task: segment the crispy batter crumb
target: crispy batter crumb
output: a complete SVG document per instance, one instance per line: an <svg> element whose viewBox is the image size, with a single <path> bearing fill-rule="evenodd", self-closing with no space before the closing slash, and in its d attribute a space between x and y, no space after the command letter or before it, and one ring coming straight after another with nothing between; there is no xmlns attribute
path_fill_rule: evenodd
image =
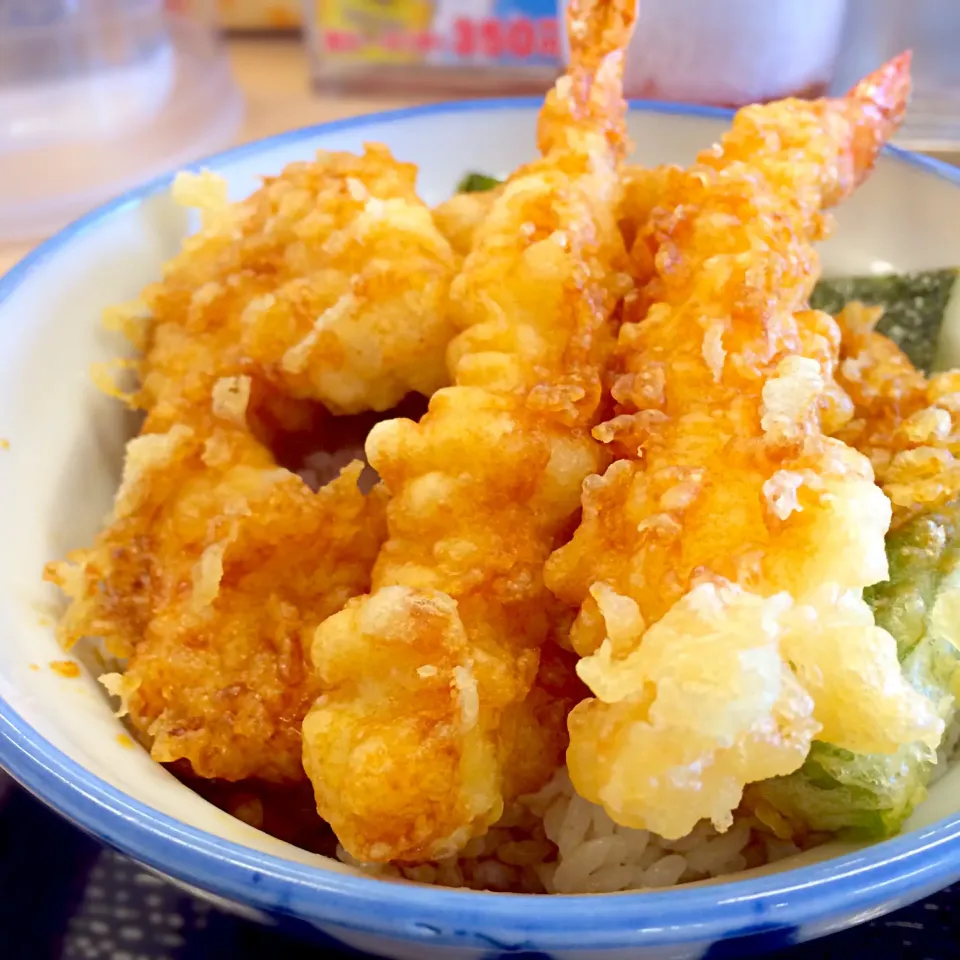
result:
<svg viewBox="0 0 960 960"><path fill-rule="evenodd" d="M68 660L61 661L51 661L49 665L52 671L65 678L72 679L78 678L81 674L80 667L76 662Z"/></svg>
<svg viewBox="0 0 960 960"><path fill-rule="evenodd" d="M129 749L134 749L135 744L131 737L124 733L116 734L115 741L122 747Z"/></svg>
<svg viewBox="0 0 960 960"><path fill-rule="evenodd" d="M214 384L212 398L214 415L219 418L230 421L241 427L246 426L246 414L249 403L252 382L250 376L234 376L221 378Z"/></svg>
<svg viewBox="0 0 960 960"><path fill-rule="evenodd" d="M110 696L117 697L121 703L115 713L116 718L122 718L130 712L130 699L141 686L141 681L124 674L114 672L101 675L98 679Z"/></svg>

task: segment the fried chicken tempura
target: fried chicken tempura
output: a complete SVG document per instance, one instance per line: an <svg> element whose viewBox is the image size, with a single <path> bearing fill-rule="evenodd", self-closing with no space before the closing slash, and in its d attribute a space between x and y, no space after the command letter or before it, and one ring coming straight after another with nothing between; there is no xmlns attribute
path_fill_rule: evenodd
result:
<svg viewBox="0 0 960 960"><path fill-rule="evenodd" d="M460 261L432 220L430 209L415 194L416 166L395 161L385 146L368 145L360 158L346 153L320 153L315 162L291 164L280 177L266 179L265 186L243 205L232 231L253 226L263 261L276 272L261 296L251 299L243 315L243 347L252 360L289 396L319 401L336 414L390 409L412 390L428 396L448 382L444 351L455 332L448 317L447 290Z"/></svg>
<svg viewBox="0 0 960 960"><path fill-rule="evenodd" d="M361 463L356 463L316 495L294 474L277 466L267 446L282 430L304 428L315 416L314 405L283 397L244 354L239 340L244 304L272 289L289 237L265 229L265 218L278 218L279 189L230 208L221 182L203 176L178 180L178 197L204 207L204 227L165 268L163 281L144 290L138 324L131 311L113 313L114 324L134 327L145 353L139 364L141 385L129 401L147 412L142 434L130 443L113 519L91 547L49 567L46 575L72 599L58 630L67 647L84 637L101 638L110 654L128 660L125 672L104 678L159 761L189 760L196 775L234 780L253 776L276 781L302 780L300 722L318 691L305 648L318 622L369 587L371 567L386 533L382 491L365 498L356 487Z"/></svg>
<svg viewBox="0 0 960 960"><path fill-rule="evenodd" d="M584 485L582 526L547 563L547 583L563 601L582 606L570 638L583 657L578 671L596 695L571 712L568 765L576 790L626 826L647 828L669 838L684 836L704 817L726 830L746 783L792 772L802 764L814 737L853 751L886 753L915 740L936 747L943 725L928 701L901 677L894 638L876 626L860 591L887 575L883 543L891 512L864 455L823 434L850 419L850 403L834 380L840 336L831 317L807 309L818 266L812 242L824 234L823 210L852 192L903 115L909 82L907 58L899 58L861 83L843 100L789 101L739 111L731 131L690 170L667 172L664 192L636 242L648 245L654 273L621 327L614 395L621 413L594 432L629 456Z"/></svg>
<svg viewBox="0 0 960 960"><path fill-rule="evenodd" d="M326 691L304 721L304 764L314 785L319 809L351 856L368 861L433 859L450 855L499 818L506 794L539 786L562 763L564 709L550 711L543 667L538 683L538 648L569 619L543 586L542 564L571 527L583 479L603 466L603 448L589 435L600 410L602 372L614 344L613 312L630 281L624 276L625 254L615 218L621 192L619 168L626 145L620 75L636 7L633 0L576 0L569 9L573 65L548 96L539 124L541 159L514 173L476 231L471 252L451 289L452 316L462 331L447 356L456 385L437 392L420 424L398 419L380 424L369 434L367 454L394 497L387 511L390 537L375 564L372 595L354 600L320 627L313 644L313 661Z"/></svg>
<svg viewBox="0 0 960 960"><path fill-rule="evenodd" d="M935 374L928 380L893 342L873 329L882 314L880 309L851 303L836 317L842 333L839 380L854 402L855 418L836 435L871 458L878 481L893 504L895 527L921 512L938 507L960 494L960 373L954 371Z"/></svg>
<svg viewBox="0 0 960 960"><path fill-rule="evenodd" d="M316 495L294 474L276 467L261 446L240 431L226 429L205 440L187 426L177 426L166 434L145 434L130 443L123 483L117 495L114 520L90 548L53 567L52 577L73 600L60 628L67 645L85 636L102 637L112 655L128 658L125 671L106 680L111 692L121 694L132 724L151 741L151 756L161 762L188 759L196 775L231 780L255 777L276 781L302 780L300 721L318 691L305 654L315 625L368 585L370 567L384 532L380 497L366 498L357 490L358 462Z"/></svg>

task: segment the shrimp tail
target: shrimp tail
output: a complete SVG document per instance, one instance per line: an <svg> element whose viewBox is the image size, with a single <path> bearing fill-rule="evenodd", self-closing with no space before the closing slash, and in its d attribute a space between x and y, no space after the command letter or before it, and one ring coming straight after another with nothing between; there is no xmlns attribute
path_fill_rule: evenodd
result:
<svg viewBox="0 0 960 960"><path fill-rule="evenodd" d="M638 6L637 0L571 0L567 9L567 29L570 46L570 66L547 96L538 125L538 146L543 155L558 152L577 152L583 143L582 132L600 129L618 158L626 156L630 148L624 124L626 105L622 93L624 55L635 24Z"/></svg>
<svg viewBox="0 0 960 960"><path fill-rule="evenodd" d="M869 174L881 149L897 130L904 118L911 90L911 52L907 49L855 84L845 97L855 129L852 142L856 180L858 184Z"/></svg>
<svg viewBox="0 0 960 960"><path fill-rule="evenodd" d="M911 88L911 73L912 51L905 50L856 83L847 94L848 98L854 99L866 104L872 104L886 120L888 133L893 133L899 125L904 116Z"/></svg>
<svg viewBox="0 0 960 960"><path fill-rule="evenodd" d="M577 71L585 73L596 72L604 60L613 56L622 60L624 51L629 41L637 16L637 0L571 0L567 7L567 27L571 54L570 62L577 65Z"/></svg>

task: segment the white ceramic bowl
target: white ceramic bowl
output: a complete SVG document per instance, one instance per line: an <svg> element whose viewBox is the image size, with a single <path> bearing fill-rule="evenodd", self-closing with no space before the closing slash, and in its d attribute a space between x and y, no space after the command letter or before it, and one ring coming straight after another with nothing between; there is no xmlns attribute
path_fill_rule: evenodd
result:
<svg viewBox="0 0 960 960"><path fill-rule="evenodd" d="M131 425L119 404L98 394L89 377L90 364L114 356L120 345L99 326L103 307L132 297L154 278L190 227L189 217L168 198L169 178L162 178L99 209L40 247L0 281L0 438L10 443L0 456L0 763L46 802L101 839L195 890L257 918L396 958L535 956L586 960L645 957L739 956L742 949L778 946L841 928L900 906L960 877L960 769L939 782L900 838L858 850L831 845L797 860L732 880L659 892L576 897L536 897L465 892L372 880L262 834L206 803L141 751L120 745L121 727L92 675L64 680L47 665L60 656L50 620L58 598L39 581L43 564L92 539L110 505ZM222 154L204 164L229 179L232 196L243 197L266 174L322 148L358 150L365 141L384 141L402 158L419 164L421 194L431 204L445 198L468 169L502 174L533 156L536 100L513 100L437 106L353 120L290 133ZM839 230L823 250L828 272L905 270L960 264L960 171L907 154L889 151L868 183L839 213ZM688 161L721 133L729 117L718 111L647 105L630 113L630 130L641 162Z"/></svg>

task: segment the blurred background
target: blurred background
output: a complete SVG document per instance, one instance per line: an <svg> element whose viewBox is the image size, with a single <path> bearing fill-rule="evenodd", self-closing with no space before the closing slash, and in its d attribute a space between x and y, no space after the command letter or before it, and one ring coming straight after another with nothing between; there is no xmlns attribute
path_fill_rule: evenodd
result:
<svg viewBox="0 0 960 960"><path fill-rule="evenodd" d="M149 178L230 145L300 126L356 114L449 98L543 92L562 67L565 55L561 22L565 0L0 0L0 268L8 265L31 244L107 198ZM960 2L947 0L645 0L625 73L628 96L732 106L792 94L804 96L841 88L908 45L915 50L916 95L900 144L953 158L960 149Z"/></svg>

